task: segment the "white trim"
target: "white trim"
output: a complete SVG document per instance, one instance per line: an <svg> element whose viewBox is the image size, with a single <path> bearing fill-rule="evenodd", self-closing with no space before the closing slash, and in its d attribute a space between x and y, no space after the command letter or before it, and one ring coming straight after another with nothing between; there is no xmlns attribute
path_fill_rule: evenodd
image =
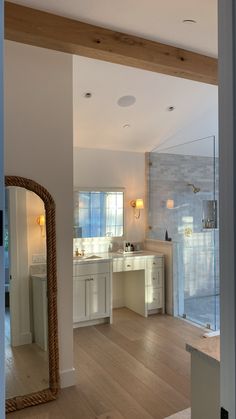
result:
<svg viewBox="0 0 236 419"><path fill-rule="evenodd" d="M219 30L219 163L220 197L219 201L220 205L219 211L220 219L220 272L221 296L220 300L221 344L220 381L221 393L221 406L225 408L229 413L229 418L234 419L236 416L235 404L236 386L236 365L235 361L236 347L236 318L235 314L236 306L236 207L236 146L235 142L236 130L236 47L235 38L236 40L236 21L235 0L218 0Z"/></svg>
<svg viewBox="0 0 236 419"><path fill-rule="evenodd" d="M111 324L110 317L106 317L108 316L105 317L100 319L90 320L83 321L79 322L75 322L73 325L73 329L84 327L97 325L102 324L108 323Z"/></svg>
<svg viewBox="0 0 236 419"><path fill-rule="evenodd" d="M76 384L76 377L75 368L70 369L61 371L60 370L59 376L60 374L60 384L61 388L65 388L73 386Z"/></svg>
<svg viewBox="0 0 236 419"><path fill-rule="evenodd" d="M5 337L4 339L5 332L4 328L5 318L5 289L4 285L5 281L4 260L4 248L2 245L0 248L0 417L4 419L5 417L5 375L4 371L5 345ZM3 58L4 24L4 4L3 0L0 0L0 210L4 210L4 174L3 170L4 164L3 139Z"/></svg>

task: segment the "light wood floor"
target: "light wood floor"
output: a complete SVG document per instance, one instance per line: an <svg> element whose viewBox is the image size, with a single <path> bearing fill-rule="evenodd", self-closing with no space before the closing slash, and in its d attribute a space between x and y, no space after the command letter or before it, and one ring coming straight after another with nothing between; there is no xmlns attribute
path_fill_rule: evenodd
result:
<svg viewBox="0 0 236 419"><path fill-rule="evenodd" d="M77 386L62 390L58 399L54 402L28 409L8 415L8 419L126 419L162 419L190 406L190 356L185 349L185 343L198 338L202 335L202 330L178 319L161 315L151 316L146 319L126 309L119 309L114 311L114 324L111 326L107 324L93 327L82 328L74 330L75 352L75 363L77 378Z"/></svg>
<svg viewBox="0 0 236 419"><path fill-rule="evenodd" d="M14 397L41 390L42 389L48 387L49 383L48 365L48 352L43 351L36 343L12 347L10 343L10 321L9 312L6 310L5 321L5 376L6 398Z"/></svg>

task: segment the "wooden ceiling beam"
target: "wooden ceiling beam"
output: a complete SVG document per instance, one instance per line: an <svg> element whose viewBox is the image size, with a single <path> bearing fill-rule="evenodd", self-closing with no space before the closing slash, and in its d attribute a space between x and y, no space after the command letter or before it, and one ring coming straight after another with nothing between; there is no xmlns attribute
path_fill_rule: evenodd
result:
<svg viewBox="0 0 236 419"><path fill-rule="evenodd" d="M60 16L7 2L5 2L5 39L22 43L82 56L93 58L138 68L150 71L193 80L216 85L217 83L217 59L171 46L157 42L103 28Z"/></svg>

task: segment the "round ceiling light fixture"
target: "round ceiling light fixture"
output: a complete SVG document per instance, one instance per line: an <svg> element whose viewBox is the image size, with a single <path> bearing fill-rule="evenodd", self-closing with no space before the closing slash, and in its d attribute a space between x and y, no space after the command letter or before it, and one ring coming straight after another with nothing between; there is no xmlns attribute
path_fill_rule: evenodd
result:
<svg viewBox="0 0 236 419"><path fill-rule="evenodd" d="M187 24L195 24L198 22L196 20L192 19L184 19L182 22L182 23Z"/></svg>
<svg viewBox="0 0 236 419"><path fill-rule="evenodd" d="M84 98L89 99L92 97L92 93L90 92L85 92L83 95Z"/></svg>
<svg viewBox="0 0 236 419"><path fill-rule="evenodd" d="M125 129L126 129L130 128L130 124L126 123L128 124L124 124L123 127Z"/></svg>
<svg viewBox="0 0 236 419"><path fill-rule="evenodd" d="M131 106L136 102L136 98L134 96L130 95L126 95L121 97L120 97L117 102L118 105L122 107L127 107Z"/></svg>
<svg viewBox="0 0 236 419"><path fill-rule="evenodd" d="M168 106L167 110L170 112L174 111L175 110L175 106Z"/></svg>

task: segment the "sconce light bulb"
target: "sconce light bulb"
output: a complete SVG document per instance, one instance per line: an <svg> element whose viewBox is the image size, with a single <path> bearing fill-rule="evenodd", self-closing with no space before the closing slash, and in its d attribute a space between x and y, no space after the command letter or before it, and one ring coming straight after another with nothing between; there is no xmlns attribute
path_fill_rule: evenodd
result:
<svg viewBox="0 0 236 419"><path fill-rule="evenodd" d="M46 233L45 235L45 216L46 215L42 214L38 216L36 221L39 226L40 226L41 232L42 237L45 237Z"/></svg>
<svg viewBox="0 0 236 419"><path fill-rule="evenodd" d="M174 207L174 200L170 199L169 198L166 202L166 208L171 209L175 208Z"/></svg>

